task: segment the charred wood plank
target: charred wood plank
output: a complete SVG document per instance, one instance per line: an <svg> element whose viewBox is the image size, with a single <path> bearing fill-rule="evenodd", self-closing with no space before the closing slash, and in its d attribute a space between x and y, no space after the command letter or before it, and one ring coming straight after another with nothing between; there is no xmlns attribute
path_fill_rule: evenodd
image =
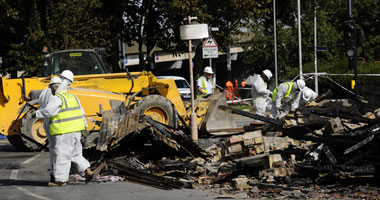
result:
<svg viewBox="0 0 380 200"><path fill-rule="evenodd" d="M183 188L183 183L179 181L172 178L167 178L159 176L145 172L135 169L116 162L111 162L113 168L117 169L117 170L121 171L122 174L126 175L126 177L132 179L130 180L137 181L143 183L149 183L156 186L165 188L174 188L179 189Z"/></svg>
<svg viewBox="0 0 380 200"><path fill-rule="evenodd" d="M254 114L249 112L243 111L236 109L232 108L228 106L226 106L222 105L218 107L218 108L225 111L235 113L233 114L238 114L244 116L255 119L265 122L273 124L277 126L282 127L284 123L284 121L283 120L279 120L266 117L259 115Z"/></svg>
<svg viewBox="0 0 380 200"><path fill-rule="evenodd" d="M353 122L361 122L370 124L375 122L374 120L370 119L360 116L356 116L351 113L341 111L337 112L330 109L322 108L305 108L302 110L310 110L311 113L314 114L322 116L333 117L337 117L351 120Z"/></svg>
<svg viewBox="0 0 380 200"><path fill-rule="evenodd" d="M322 149L325 154L327 157L331 164L336 165L337 163L337 161L333 154L331 152L328 146L324 145Z"/></svg>
<svg viewBox="0 0 380 200"><path fill-rule="evenodd" d="M344 151L344 155L345 155L352 152L353 151L354 151L367 144L374 140L375 136L376 135L380 132L380 128L377 128L371 131L373 132L365 138L365 139L358 143L350 147Z"/></svg>
<svg viewBox="0 0 380 200"><path fill-rule="evenodd" d="M144 115L144 120L155 128L167 137L176 141L181 148L187 152L190 156L195 157L203 157L202 150L186 135L183 132L179 131L175 131L172 129L156 121L155 121L149 117Z"/></svg>

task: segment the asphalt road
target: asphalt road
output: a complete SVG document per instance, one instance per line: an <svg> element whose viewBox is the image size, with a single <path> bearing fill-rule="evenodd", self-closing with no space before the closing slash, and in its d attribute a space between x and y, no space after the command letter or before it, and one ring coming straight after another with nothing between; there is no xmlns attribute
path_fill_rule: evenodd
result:
<svg viewBox="0 0 380 200"><path fill-rule="evenodd" d="M65 187L59 188L51 188L46 186L50 178L48 170L49 168L49 152L19 152L9 144L7 140L1 139L0 144L0 200L24 200L28 199L37 200L66 200L70 199L93 200L108 200L119 199L142 200L148 200L152 199L163 200L169 199L182 200L193 199L200 200L213 198L213 194L209 191L203 191L195 189L167 190L163 190L138 184L127 182L113 182L99 183L91 182L87 184L82 182L72 183Z"/></svg>

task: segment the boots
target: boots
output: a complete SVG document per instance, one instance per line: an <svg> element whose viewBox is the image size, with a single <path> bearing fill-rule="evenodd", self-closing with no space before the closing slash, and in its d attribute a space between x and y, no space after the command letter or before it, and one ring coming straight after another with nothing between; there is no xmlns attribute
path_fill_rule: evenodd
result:
<svg viewBox="0 0 380 200"><path fill-rule="evenodd" d="M86 184L92 180L94 175L90 168L88 168L85 170L85 174Z"/></svg>
<svg viewBox="0 0 380 200"><path fill-rule="evenodd" d="M67 183L65 182L49 182L48 185L48 187L63 187L67 186Z"/></svg>

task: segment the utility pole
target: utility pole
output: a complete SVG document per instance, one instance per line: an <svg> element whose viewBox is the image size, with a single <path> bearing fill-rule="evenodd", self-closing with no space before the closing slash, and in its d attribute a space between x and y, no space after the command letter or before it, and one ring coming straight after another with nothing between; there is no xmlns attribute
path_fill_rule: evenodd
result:
<svg viewBox="0 0 380 200"><path fill-rule="evenodd" d="M276 24L277 26L276 19L276 13L275 0L273 0L273 13L274 23L273 21L274 25L274 47L275 63L275 85L277 88L278 84L278 72L277 55L277 37Z"/></svg>
<svg viewBox="0 0 380 200"><path fill-rule="evenodd" d="M297 1L298 13L298 28L299 44L299 73L300 79L303 79L302 64L302 44L301 27L301 15L300 0Z"/></svg>
<svg viewBox="0 0 380 200"><path fill-rule="evenodd" d="M192 17L188 16L185 20L187 20L188 24L186 25L181 25L180 28L180 34L181 40L188 40L188 44L189 64L190 77L191 97L191 112L190 117L191 117L190 121L191 125L191 132L192 140L194 141L198 140L197 116L195 113L194 104L194 95L195 89L194 84L192 54L192 41L190 40L197 39L207 38L209 37L208 30L208 25L206 24L198 24L192 23L192 20L196 20L198 18L196 17Z"/></svg>
<svg viewBox="0 0 380 200"><path fill-rule="evenodd" d="M318 88L318 74L317 57L317 18L316 14L317 6L316 0L314 0L314 56L315 74L314 76L315 80L315 91L317 94L318 95L319 93Z"/></svg>
<svg viewBox="0 0 380 200"><path fill-rule="evenodd" d="M354 88L357 83L357 50L356 52L357 44L357 31L355 27L354 22L352 15L352 1L348 0L348 20L344 22L344 32L346 51L346 55L348 56L349 66L350 69L354 68L354 80L352 80L351 85L352 89L355 89Z"/></svg>

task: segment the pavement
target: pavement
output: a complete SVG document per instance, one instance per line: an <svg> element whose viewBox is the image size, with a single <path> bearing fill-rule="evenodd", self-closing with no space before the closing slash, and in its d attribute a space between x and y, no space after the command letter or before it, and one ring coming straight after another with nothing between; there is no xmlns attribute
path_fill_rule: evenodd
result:
<svg viewBox="0 0 380 200"><path fill-rule="evenodd" d="M111 182L99 183L91 182L87 184L83 182L69 183L68 187L56 188L46 187L49 180L49 152L19 152L6 140L0 140L0 200L7 199L23 200L27 199L48 200L62 200L73 199L90 200L119 199L142 200L140 199L149 200L175 199L194 200L212 199L213 195L210 191L206 191L195 189L184 189L164 190L129 182Z"/></svg>

